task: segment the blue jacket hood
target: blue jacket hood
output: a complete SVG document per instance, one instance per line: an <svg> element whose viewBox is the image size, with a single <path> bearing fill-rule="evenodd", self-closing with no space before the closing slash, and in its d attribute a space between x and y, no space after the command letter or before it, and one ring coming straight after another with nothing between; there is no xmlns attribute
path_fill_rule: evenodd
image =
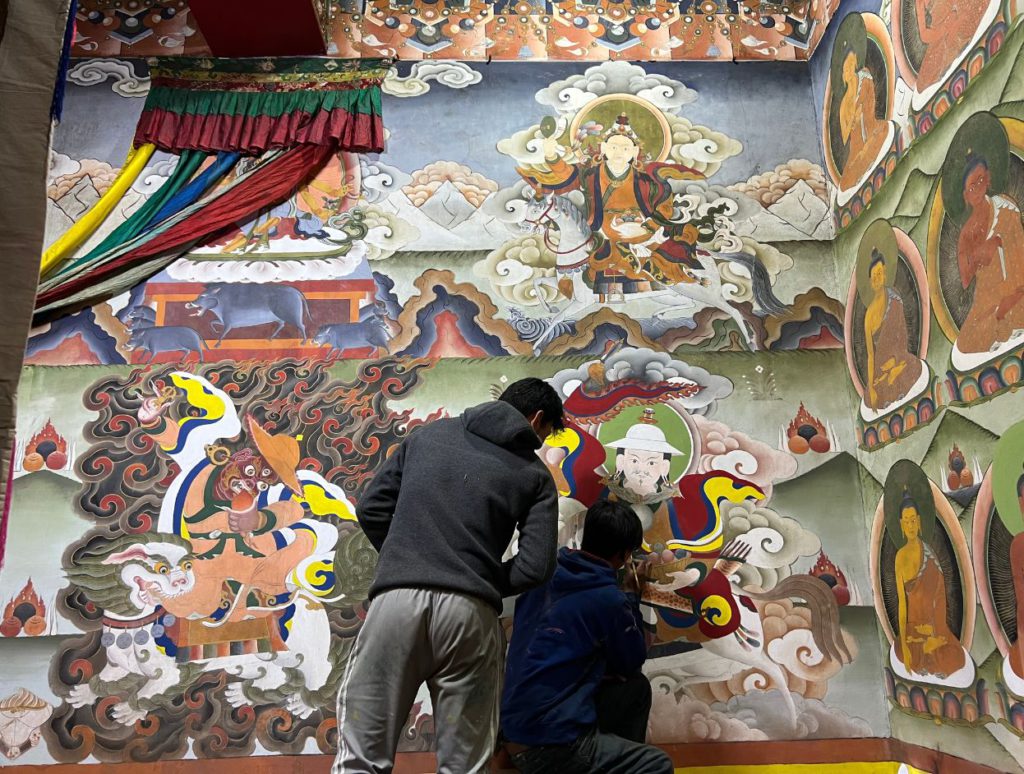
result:
<svg viewBox="0 0 1024 774"><path fill-rule="evenodd" d="M555 572L550 582L552 596L559 596L589 589L617 585L616 572L610 565L599 558L576 550L561 548L559 553Z"/></svg>

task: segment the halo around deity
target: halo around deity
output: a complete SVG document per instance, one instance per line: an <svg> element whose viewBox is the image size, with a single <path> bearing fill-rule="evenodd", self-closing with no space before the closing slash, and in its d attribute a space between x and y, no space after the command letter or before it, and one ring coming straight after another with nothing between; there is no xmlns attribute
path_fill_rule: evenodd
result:
<svg viewBox="0 0 1024 774"><path fill-rule="evenodd" d="M966 207L963 196L964 183L968 165L976 161L983 162L988 168L991 178L991 192L1002 193L1007 185L1009 169L1009 139L1006 129L997 117L988 112L981 112L969 117L958 130L951 143L942 167L941 178L942 200L946 212L955 223L963 223Z"/></svg>
<svg viewBox="0 0 1024 774"><path fill-rule="evenodd" d="M570 137L575 137L580 127L587 121L592 121L604 127L602 132L615 124L617 117L621 114L628 116L630 125L641 141L643 152L650 156L652 161L661 162L667 159L672 146L672 135L671 128L663 111L651 103L633 95L620 93L602 96L590 102L577 112L569 128Z"/></svg>
<svg viewBox="0 0 1024 774"><path fill-rule="evenodd" d="M996 511L1012 536L1024 531L1024 515L1021 511L1021 503L1018 493L1018 487L1024 474L1024 422L1020 422L1008 429L997 443L994 450L991 477L992 498Z"/></svg>
<svg viewBox="0 0 1024 774"><path fill-rule="evenodd" d="M867 307L871 302L873 294L870 284L870 270L875 250L882 256L886 272L886 287L892 287L895 281L898 266L899 254L895 233L890 223L883 218L873 222L864 232L858 249L857 266L857 292L862 303Z"/></svg>
<svg viewBox="0 0 1024 774"><path fill-rule="evenodd" d="M866 58L867 44L867 31L863 15L858 13L851 13L844 18L839 27L833 46L830 63L830 74L837 83L841 78L843 62L848 54L853 53L858 68L864 66Z"/></svg>
<svg viewBox="0 0 1024 774"><path fill-rule="evenodd" d="M691 424L687 414L668 402L651 406L638 405L627 407L614 418L600 425L595 433L605 447L607 455L605 466L609 474L615 471L618 448L635 448L671 454L670 478L676 482L691 469L695 460L699 455L699 435ZM630 444L630 440L637 440L637 426L658 431L658 438L662 443L650 443Z"/></svg>

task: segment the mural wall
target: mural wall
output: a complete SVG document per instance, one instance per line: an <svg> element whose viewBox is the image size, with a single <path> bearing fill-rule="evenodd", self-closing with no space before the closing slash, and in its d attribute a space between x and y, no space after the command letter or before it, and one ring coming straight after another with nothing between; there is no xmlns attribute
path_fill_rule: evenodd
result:
<svg viewBox="0 0 1024 774"><path fill-rule="evenodd" d="M634 45L670 46L667 26L646 21L635 45L618 42L615 20L565 23L565 52L586 45L594 61L531 64L404 61L384 81L388 149L380 155L337 155L287 201L227 230L126 294L33 330L22 381L15 480L0 570L0 649L15 667L0 677L0 744L8 761L106 761L332 751L337 736L333 692L363 618L375 557L351 516L363 486L392 447L424 423L490 398L519 376L542 376L560 390L572 423L540 450L560 489L560 541L575 544L582 510L600 497L631 504L663 573L686 571L687 584L644 600L655 645L646 669L656 691L649 735L657 742L816 740L895 736L1009 771L1024 765L1024 657L1020 642L1024 514L1024 412L1015 394L1024 376L1024 93L1023 37L1016 3L851 1L839 9L811 66L617 62ZM110 187L127 150L149 81L142 60L76 60L52 153L48 242L55 240ZM529 9L443 25L371 4L358 32L368 49L480 58L493 47L556 61L561 38L528 39ZM175 158L157 153L87 250L142 204L173 171ZM426 694L411 714L404 749L430 749L434 729ZM203 43L188 26L145 44L199 52ZM182 7L151 25L174 25Z"/></svg>
<svg viewBox="0 0 1024 774"><path fill-rule="evenodd" d="M848 374L859 399L856 432L857 456L865 471L860 485L870 532L870 576L886 656L883 675L894 737L936 748L970 750L972 759L1005 770L1019 770L1024 760L1024 729L1018 620L1019 580L1015 537L1021 530L1024 412L1018 395L1024 352L1024 288L1022 284L1024 123L1021 107L1024 35L1015 3L857 3L842 7L814 65L826 162L839 231L835 243L839 270L849 278L845 315Z"/></svg>
<svg viewBox="0 0 1024 774"><path fill-rule="evenodd" d="M889 735L879 677L883 669L867 564L868 536L858 498L832 499L861 479L843 349L845 283L833 271L828 175L819 154L808 70L780 64L728 68L607 62L589 65L404 64L385 82L388 147L380 156L339 155L288 201L225 232L125 295L37 328L29 343L20 405L18 462L0 593L10 604L1 633L49 665L48 683L5 673L4 691L39 710L26 739L9 743L21 762L140 759L332 750L336 737L333 693L364 612L375 556L353 520L353 505L376 466L396 443L425 422L490 398L510 381L529 374L548 378L562 393L573 422L541 450L561 490L561 542L574 544L584 508L602 496L627 501L645 525L647 546L665 567L697 570L700 581L648 599L647 620L657 642L647 669L656 688L650 735L659 742L858 738ZM56 238L104 192L121 163L148 83L144 62L89 60L72 66L65 120L53 143L49 242ZM157 153L105 231L136 209L172 171L172 158ZM434 729L425 694L410 718L404 749L429 749ZM752 94L740 111L728 96L742 85ZM657 452L637 447L637 433L660 438Z"/></svg>

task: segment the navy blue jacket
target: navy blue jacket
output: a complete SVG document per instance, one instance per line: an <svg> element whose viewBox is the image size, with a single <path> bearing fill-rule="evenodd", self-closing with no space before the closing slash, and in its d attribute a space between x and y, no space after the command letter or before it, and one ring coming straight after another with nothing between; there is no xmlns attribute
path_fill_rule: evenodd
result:
<svg viewBox="0 0 1024 774"><path fill-rule="evenodd" d="M646 659L646 646L637 596L624 594L616 585L616 574L609 564L582 552L563 548L559 553L555 574L549 582L520 596L516 602L513 633L508 654L502 708L502 733L509 742L530 746L570 744L596 724L595 692L606 675L635 675Z"/></svg>

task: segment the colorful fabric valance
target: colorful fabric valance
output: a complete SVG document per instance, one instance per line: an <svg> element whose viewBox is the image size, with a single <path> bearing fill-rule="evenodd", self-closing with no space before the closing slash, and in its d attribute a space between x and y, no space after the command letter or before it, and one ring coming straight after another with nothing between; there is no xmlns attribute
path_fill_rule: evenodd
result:
<svg viewBox="0 0 1024 774"><path fill-rule="evenodd" d="M383 60L345 60L322 58L297 58L249 60L174 59L153 64L151 90L135 136L136 155L108 194L44 255L36 307L37 323L121 292L154 274L196 245L215 236L219 231L283 202L336 153L383 151L384 138L379 87L391 63ZM180 156L175 171L149 200L92 250L78 256L81 246L97 231L157 148Z"/></svg>
<svg viewBox="0 0 1024 774"><path fill-rule="evenodd" d="M208 151L238 151L254 155L270 149L288 148L298 144L336 144L352 152L381 152L384 140L379 87L390 64L382 60L346 60L319 58L291 58L264 60L175 59L162 60L151 72L152 86L134 138L136 147L151 142L159 149L176 152L188 149Z"/></svg>

